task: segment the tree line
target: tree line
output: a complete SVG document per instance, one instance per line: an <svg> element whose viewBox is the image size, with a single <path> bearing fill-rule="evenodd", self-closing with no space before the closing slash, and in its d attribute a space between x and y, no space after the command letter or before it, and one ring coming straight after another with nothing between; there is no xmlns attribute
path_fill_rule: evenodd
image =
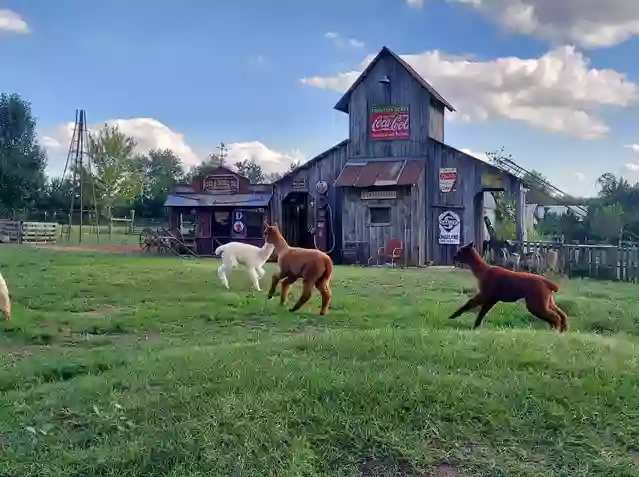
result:
<svg viewBox="0 0 639 477"><path fill-rule="evenodd" d="M632 183L626 178L610 173L604 173L596 180L597 196L588 198L558 197L557 191L543 174L535 170L531 170L522 175L522 180L529 190L526 201L530 204L557 205L568 207L565 213L547 213L539 220L535 229L529 231L529 240L542 239L561 239L566 242L618 244L621 242L639 242L639 182ZM496 201L497 233L501 238L514 238L514 202L503 199ZM505 154L502 149L486 154L496 166L512 160L512 156Z"/></svg>
<svg viewBox="0 0 639 477"><path fill-rule="evenodd" d="M75 209L79 209L79 195L81 190L85 210L98 209L101 216L109 219L113 214L135 209L138 216L147 217L162 217L164 213L164 203L171 187L180 182L187 182L220 166L229 166L254 183L272 182L281 177L282 173L265 173L254 157L228 165L225 158L216 153L211 153L199 164L187 169L178 155L170 149L156 149L140 155L135 140L121 131L117 126L104 125L98 132L89 135L87 149L90 167L85 166L81 171L73 170L73 164L63 177L50 177L46 175L47 151L39 143L36 131L36 120L33 116L30 103L16 94L1 93L0 98L0 215L14 217L17 211L36 211L43 214L69 214L72 194L75 189ZM298 164L291 164L292 171Z"/></svg>

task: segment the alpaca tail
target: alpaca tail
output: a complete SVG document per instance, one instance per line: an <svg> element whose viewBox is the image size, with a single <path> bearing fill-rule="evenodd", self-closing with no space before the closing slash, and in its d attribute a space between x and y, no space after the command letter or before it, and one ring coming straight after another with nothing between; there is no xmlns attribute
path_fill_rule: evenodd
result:
<svg viewBox="0 0 639 477"><path fill-rule="evenodd" d="M224 250L227 244L225 244L218 246L215 250L215 252L214 252L216 256L220 256Z"/></svg>
<svg viewBox="0 0 639 477"><path fill-rule="evenodd" d="M329 283L332 277L333 271L333 263L331 259L327 256L324 260L324 264L325 268L324 272L318 281L325 281Z"/></svg>
<svg viewBox="0 0 639 477"><path fill-rule="evenodd" d="M542 278L543 281L553 293L559 291L560 287L546 278Z"/></svg>

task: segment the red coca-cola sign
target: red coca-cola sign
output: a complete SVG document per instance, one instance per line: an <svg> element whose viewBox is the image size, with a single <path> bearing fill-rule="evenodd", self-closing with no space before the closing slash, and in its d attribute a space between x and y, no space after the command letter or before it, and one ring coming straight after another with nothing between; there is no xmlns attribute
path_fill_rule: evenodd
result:
<svg viewBox="0 0 639 477"><path fill-rule="evenodd" d="M408 106L373 106L371 110L370 123L370 135L371 139L381 140L396 139L407 139L410 135L410 116Z"/></svg>

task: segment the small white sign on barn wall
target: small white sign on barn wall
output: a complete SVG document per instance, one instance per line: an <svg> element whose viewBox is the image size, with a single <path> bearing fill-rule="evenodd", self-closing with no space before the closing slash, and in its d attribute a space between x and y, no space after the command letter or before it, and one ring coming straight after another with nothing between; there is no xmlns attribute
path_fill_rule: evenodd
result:
<svg viewBox="0 0 639 477"><path fill-rule="evenodd" d="M439 233L439 244L454 245L460 245L461 224L460 217L456 212L450 211L445 211L438 216Z"/></svg>
<svg viewBox="0 0 639 477"><path fill-rule="evenodd" d="M446 193L454 191L456 189L457 173L457 168L440 168L439 177L439 187L441 192Z"/></svg>

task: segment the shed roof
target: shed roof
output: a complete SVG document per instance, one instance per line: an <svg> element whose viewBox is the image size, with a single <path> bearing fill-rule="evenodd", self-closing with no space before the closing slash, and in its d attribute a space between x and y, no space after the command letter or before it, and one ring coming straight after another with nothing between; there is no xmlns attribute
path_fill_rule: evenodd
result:
<svg viewBox="0 0 639 477"><path fill-rule="evenodd" d="M205 207L213 206L260 207L267 207L273 193L262 193L260 194L199 194L187 195L169 194L164 205L166 207Z"/></svg>
<svg viewBox="0 0 639 477"><path fill-rule="evenodd" d="M322 159L332 152L342 147L346 147L350 139L345 139L314 157L303 163L294 169L288 172L273 183L276 184L296 173L300 170L307 168L311 166L315 163Z"/></svg>
<svg viewBox="0 0 639 477"><path fill-rule="evenodd" d="M434 97L443 104L451 112L455 111L452 105L446 100L420 75L405 61L401 57L385 46L384 46L378 54L370 63L350 87L334 107L337 110L348 114L349 99L352 93L367 76L377 62L384 56L390 56L395 60L424 88Z"/></svg>
<svg viewBox="0 0 639 477"><path fill-rule="evenodd" d="M369 187L415 185L425 166L424 160L401 160L393 159L381 160L377 159L368 161L356 160L348 161L335 182L335 186L340 187L356 187L360 188Z"/></svg>

